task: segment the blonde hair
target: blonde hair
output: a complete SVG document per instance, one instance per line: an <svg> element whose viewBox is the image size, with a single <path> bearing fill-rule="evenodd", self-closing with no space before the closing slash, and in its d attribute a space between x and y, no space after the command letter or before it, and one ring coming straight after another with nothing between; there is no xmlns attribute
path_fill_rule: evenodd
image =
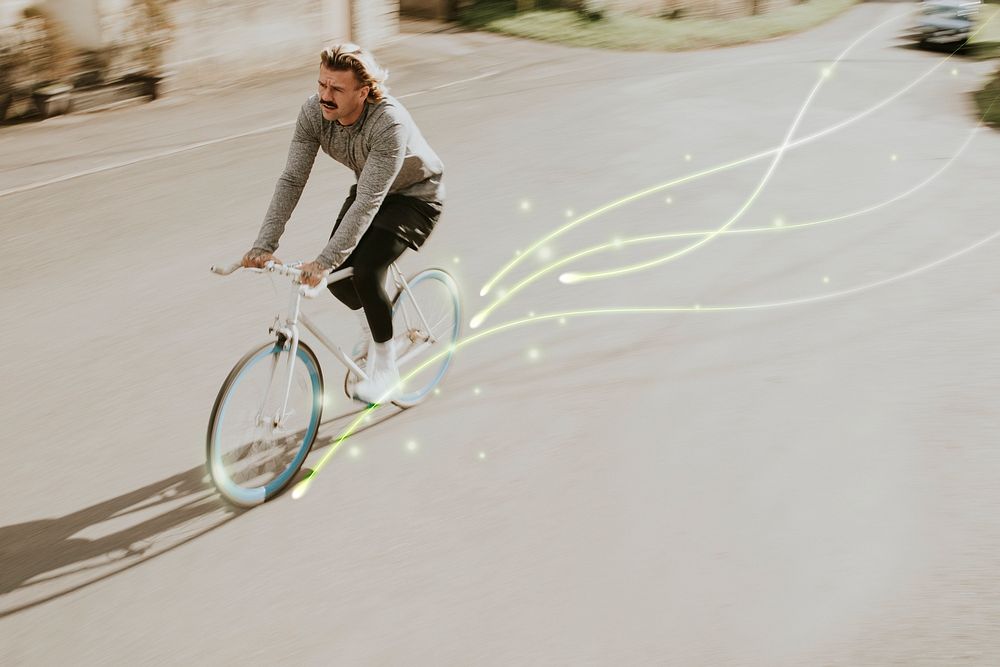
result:
<svg viewBox="0 0 1000 667"><path fill-rule="evenodd" d="M371 53L354 43L328 45L321 53L321 65L335 71L352 71L360 86L369 86L368 102L380 102L389 89L385 84L389 74L387 70L379 65Z"/></svg>

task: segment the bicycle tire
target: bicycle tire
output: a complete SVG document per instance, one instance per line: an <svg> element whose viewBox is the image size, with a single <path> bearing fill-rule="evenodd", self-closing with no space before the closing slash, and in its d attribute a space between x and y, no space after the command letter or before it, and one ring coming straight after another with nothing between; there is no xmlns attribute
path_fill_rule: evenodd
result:
<svg viewBox="0 0 1000 667"><path fill-rule="evenodd" d="M219 391L209 420L206 445L206 467L215 486L226 501L239 507L250 507L263 503L281 493L301 467L315 440L322 417L323 403L323 377L317 357L308 345L299 340L293 367L293 384L296 390L294 403L290 393L287 416L296 413L295 407L308 411L308 417L300 429L281 428L289 434L279 433L279 425L270 422L261 424L266 402L284 394L280 387L277 394L270 394L270 388L274 377L283 376L276 367L290 351L277 342L270 342L248 352L231 370ZM260 401L261 406L251 424L245 419L246 411L239 413L234 401L241 384L250 385L250 373L268 358L272 359L271 377ZM277 458L279 470L266 483L243 485L235 478L226 463L246 463L253 455ZM231 423L238 431L242 428L253 434L253 442L238 445L231 457L223 449L222 428ZM265 449L264 438L269 438L267 445L274 445L270 451ZM230 419L227 423L227 411L230 407ZM247 437L242 435L236 438L237 442ZM251 391L251 399L257 400Z"/></svg>
<svg viewBox="0 0 1000 667"><path fill-rule="evenodd" d="M416 359L400 367L400 374L405 383L399 395L391 402L401 408L409 408L421 403L441 381L449 368L454 354L454 346L460 336L462 311L459 291L455 279L443 269L431 268L422 271L406 282L412 292L417 294L417 300L426 311L424 315L438 339L427 351L419 355ZM414 330L405 331L403 318L399 317L410 301L410 295L401 288L392 301L393 327L398 356L404 356L407 351L407 346L416 343L410 335ZM426 297L422 300L418 292L426 292L432 285L441 301L442 312L435 313L430 309L435 308ZM423 369L414 377L407 379L408 375L422 364L423 360L441 351L447 346L447 353L429 367ZM439 316L446 319L436 321Z"/></svg>

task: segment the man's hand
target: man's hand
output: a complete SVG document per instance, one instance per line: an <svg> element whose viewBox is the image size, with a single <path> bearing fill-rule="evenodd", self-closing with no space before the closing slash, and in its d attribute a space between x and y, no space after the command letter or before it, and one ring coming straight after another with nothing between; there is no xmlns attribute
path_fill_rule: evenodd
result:
<svg viewBox="0 0 1000 667"><path fill-rule="evenodd" d="M252 268L263 269L265 265L268 261L274 261L277 265L282 263L273 254L265 250L258 248L254 248L247 252L241 260L241 266L245 268Z"/></svg>
<svg viewBox="0 0 1000 667"><path fill-rule="evenodd" d="M324 277L330 273L330 269L323 268L315 261L300 265L301 277L300 282L314 288Z"/></svg>

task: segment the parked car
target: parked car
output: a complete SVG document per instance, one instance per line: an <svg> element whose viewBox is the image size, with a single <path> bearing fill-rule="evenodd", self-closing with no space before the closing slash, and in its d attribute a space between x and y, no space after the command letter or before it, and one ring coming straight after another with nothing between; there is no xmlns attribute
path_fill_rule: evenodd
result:
<svg viewBox="0 0 1000 667"><path fill-rule="evenodd" d="M914 25L909 36L923 46L940 45L964 45L975 28L981 4L981 0L923 0L920 4L919 11Z"/></svg>

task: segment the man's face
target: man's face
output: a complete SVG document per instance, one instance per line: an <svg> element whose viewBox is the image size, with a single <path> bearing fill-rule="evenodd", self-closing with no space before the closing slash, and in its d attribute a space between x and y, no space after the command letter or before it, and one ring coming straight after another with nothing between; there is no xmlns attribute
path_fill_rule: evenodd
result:
<svg viewBox="0 0 1000 667"><path fill-rule="evenodd" d="M318 90L323 117L329 121L337 120L346 125L352 124L359 117L369 92L369 86L359 86L357 79L352 71L331 70L321 65L318 84Z"/></svg>

